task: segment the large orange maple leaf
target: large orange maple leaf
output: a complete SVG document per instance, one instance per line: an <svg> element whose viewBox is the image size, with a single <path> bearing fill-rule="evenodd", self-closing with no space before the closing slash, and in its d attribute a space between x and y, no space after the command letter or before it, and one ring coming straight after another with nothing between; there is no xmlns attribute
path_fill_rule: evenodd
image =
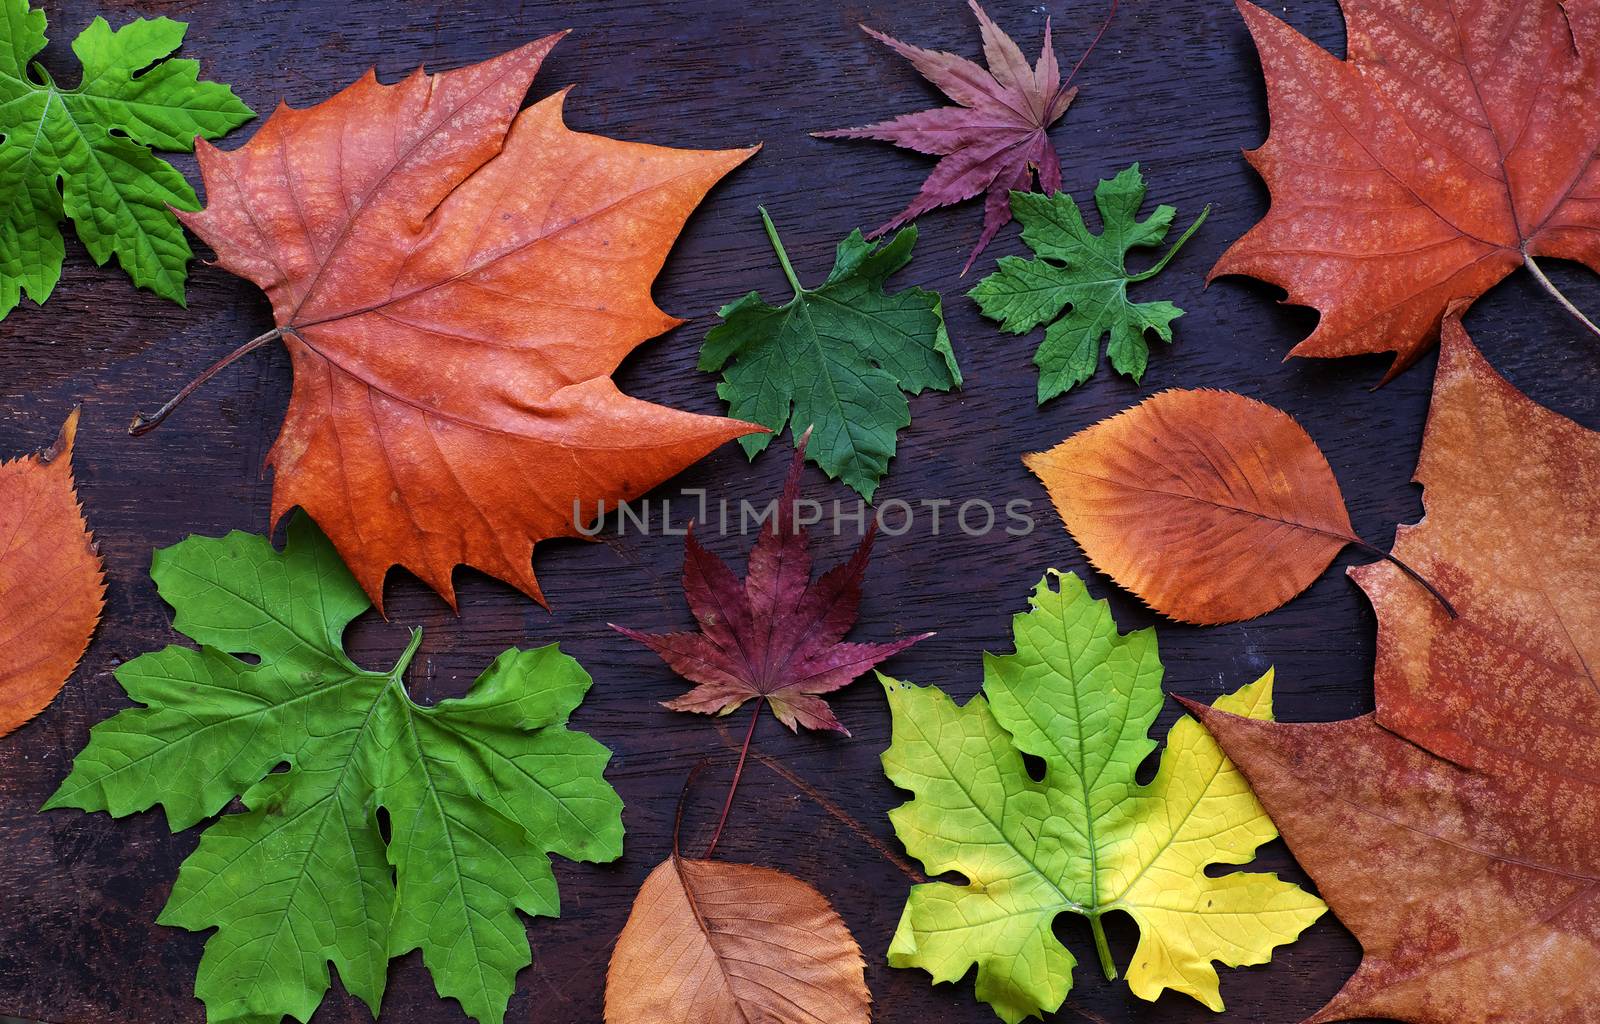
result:
<svg viewBox="0 0 1600 1024"><path fill-rule="evenodd" d="M1341 0L1348 31L1347 59L1340 61L1266 11L1237 0L1257 45L1267 85L1271 130L1266 142L1246 156L1268 184L1273 199L1267 215L1220 258L1210 275L1246 274L1281 286L1291 303L1314 307L1322 314L1315 331L1290 354L1321 357L1393 351L1392 378L1436 343L1445 309L1455 300L1473 301L1523 263L1554 293L1534 256L1577 260L1600 272L1600 5L1593 0Z"/></svg>
<svg viewBox="0 0 1600 1024"><path fill-rule="evenodd" d="M221 264L267 291L280 336L293 356L294 386L290 408L267 461L275 468L273 520L297 505L312 514L380 610L384 577L393 564L410 570L453 603L452 569L467 563L544 601L530 562L536 540L574 535L602 498L610 504L640 495L731 438L763 429L731 419L682 412L622 395L609 376L636 345L682 322L657 309L649 290L679 230L712 185L755 150L691 151L628 143L570 131L562 121L563 92L517 113L537 69L559 33L475 66L381 86L372 72L322 104L299 110L282 105L243 148L226 153L200 142L198 154L209 205L179 217L215 250Z"/></svg>
<svg viewBox="0 0 1600 1024"><path fill-rule="evenodd" d="M1471 344L1455 315L1448 316L1417 479L1424 487L1425 519L1398 533L1393 551L1440 587L1459 614L1453 618L1388 562L1351 569L1377 611L1376 713L1340 723L1288 724L1249 721L1191 705L1243 772L1328 903L1364 946L1361 968L1312 1022L1378 1017L1423 1024L1589 1024L1600 1006L1600 565L1600 435L1532 402L1495 373Z"/></svg>

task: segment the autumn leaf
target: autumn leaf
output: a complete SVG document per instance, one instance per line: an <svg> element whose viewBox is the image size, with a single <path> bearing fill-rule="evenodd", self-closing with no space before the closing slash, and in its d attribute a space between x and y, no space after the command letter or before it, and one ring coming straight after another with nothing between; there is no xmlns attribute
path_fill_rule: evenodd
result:
<svg viewBox="0 0 1600 1024"><path fill-rule="evenodd" d="M606 982L605 1017L607 1024L797 1024L869 1024L870 1003L860 949L841 918L817 890L785 872L752 865L680 858L676 853L653 870L640 889L612 956Z"/></svg>
<svg viewBox="0 0 1600 1024"><path fill-rule="evenodd" d="M301 111L281 106L247 145L231 153L198 147L209 205L182 220L215 249L222 266L261 285L271 299L277 327L243 349L281 337L293 358L295 391L269 461L274 468L273 519L300 505L316 519L380 611L384 576L393 564L407 568L453 603L452 569L467 563L543 601L530 561L537 540L577 535L599 506L639 496L733 437L760 429L750 424L682 412L622 395L609 376L639 343L681 322L656 308L649 288L681 226L714 183L755 151L677 151L572 132L562 122L563 91L517 113L536 69L560 36L550 36L478 65L383 86L370 74L327 101Z"/></svg>
<svg viewBox="0 0 1600 1024"><path fill-rule="evenodd" d="M962 274L1012 216L1009 193L1029 190L1036 176L1043 192L1051 195L1061 186L1061 166L1046 130L1063 115L1078 91L1063 82L1052 44L1048 17L1039 59L1031 69L1016 44L987 15L975 0L968 2L980 25L987 70L960 56L908 45L863 25L862 30L903 57L957 105L935 108L863 127L814 132L815 137L879 140L940 158L915 200L901 213L867 236L873 239L933 209L986 194L984 226Z"/></svg>
<svg viewBox="0 0 1600 1024"><path fill-rule="evenodd" d="M769 239L795 295L779 308L763 303L759 292L751 292L718 311L724 322L708 331L700 356L700 369L724 375L718 391L734 416L761 424L773 432L743 436L739 442L752 459L789 423L808 425L812 434L811 457L831 478L839 478L870 501L895 452L897 431L911 422L905 393L958 388L962 380L947 333L939 294L914 287L890 295L884 291L885 280L908 263L918 234L914 227L903 230L884 246L866 243L858 229L838 244L835 266L825 282L813 290L802 287L766 209L760 211Z"/></svg>
<svg viewBox="0 0 1600 1024"><path fill-rule="evenodd" d="M688 530L683 575L684 592L701 631L651 635L614 625L615 630L648 646L697 687L663 706L677 710L726 716L753 698L756 703L715 832L702 860L680 857L675 825L672 856L647 877L615 949L606 983L606 1024L744 1024L758 1020L775 1024L868 1024L870 1004L859 947L826 899L802 881L777 870L711 860L726 825L764 703L793 731L802 726L848 733L821 696L842 687L879 662L932 634L881 644L842 643L855 620L874 536L870 531L851 559L813 581L808 535L798 519L799 482L810 434L809 430L798 440L780 501L774 502L742 582Z"/></svg>
<svg viewBox="0 0 1600 1024"><path fill-rule="evenodd" d="M1593 671L1600 662L1600 548L1593 543L1600 518L1600 435L1535 404L1488 367L1452 314L1445 320L1439 366L1416 479L1423 485L1424 519L1398 533L1394 552L1438 582L1460 614L1451 619L1384 563L1350 570L1372 602L1379 620L1375 715L1329 724L1269 725L1204 712L1206 725L1243 769L1336 914L1363 944L1364 959L1358 972L1313 1022L1380 1016L1420 1024L1483 1024L1503 1020L1547 1024L1579 1020L1600 1001L1600 842L1593 824L1600 813L1600 702Z"/></svg>
<svg viewBox="0 0 1600 1024"><path fill-rule="evenodd" d="M1109 338L1106 352L1115 371L1140 381L1148 363L1147 332L1154 332L1164 343L1172 340L1171 323L1185 311L1168 301L1132 302L1127 297L1128 286L1155 277L1208 217L1209 205L1156 263L1139 273L1127 270L1126 257L1132 248L1158 246L1168 235L1176 210L1161 204L1143 222L1136 219L1147 190L1137 162L1112 179L1099 181L1094 195L1103 228L1098 235L1088 229L1076 203L1063 191L1050 196L1019 192L1011 195L1011 208L1023 226L1022 238L1039 258L1001 257L997 269L969 292L987 318L999 320L1007 331L1019 335L1049 322L1033 361L1040 369L1037 401L1041 404L1088 379L1099 366L1102 339Z"/></svg>
<svg viewBox="0 0 1600 1024"><path fill-rule="evenodd" d="M114 256L136 284L181 304L191 249L169 208L195 209L195 192L178 171L150 150L190 151L197 137L217 138L255 116L225 85L199 80L196 60L166 59L181 45L188 26L166 18L136 19L116 31L98 16L71 44L83 70L76 88L62 89L36 60L46 45L46 17L26 0L0 0L0 320L18 305L24 292L36 304L45 303L59 279L65 250L59 223L69 218L90 255L102 266Z"/></svg>
<svg viewBox="0 0 1600 1024"><path fill-rule="evenodd" d="M0 737L11 733L43 710L62 688L83 655L103 611L105 589L101 561L77 496L70 462L80 413L74 408L52 447L36 455L0 462L0 537L8 539L0 551Z"/></svg>
<svg viewBox="0 0 1600 1024"><path fill-rule="evenodd" d="M1590 719L1600 723L1600 702L1590 688L1600 659L1600 550L1594 542L1600 523L1600 435L1533 403L1493 371L1474 346L1454 314L1443 328L1444 343L1424 440L1414 478L1423 488L1425 519L1397 531L1394 554L1438 582L1460 614L1453 618L1415 592L1384 562L1350 570L1374 606L1380 625L1375 683L1379 723L1464 766L1509 774L1553 750L1552 735L1570 738L1575 755L1590 747L1584 732ZM1460 700L1440 701L1439 682L1446 681ZM1505 746L1507 735L1524 736L1528 745Z"/></svg>
<svg viewBox="0 0 1600 1024"><path fill-rule="evenodd" d="M1246 154L1273 194L1268 215L1224 254L1210 273L1253 276L1285 288L1290 302L1319 310L1318 327L1291 354L1324 357L1391 351L1396 354L1386 379L1405 369L1437 341L1444 312L1458 298L1470 303L1522 264L1570 310L1538 267L1535 256L1571 259L1600 270L1600 106L1600 7L1547 0L1491 0L1463 5L1441 0L1388 4L1344 0L1349 55L1341 62L1267 12L1242 0L1237 4L1256 42L1266 80L1272 130L1262 147Z"/></svg>
<svg viewBox="0 0 1600 1024"><path fill-rule="evenodd" d="M193 537L154 554L152 574L162 598L176 610L175 628L201 645L147 653L118 667L117 678L137 706L100 723L46 808L75 807L123 816L161 804L174 832L221 812L237 797L245 808L211 823L180 871L159 923L214 933L207 941L195 984L211 1023L310 1018L328 989L330 961L344 986L378 1014L390 959L419 948L439 992L480 1022L501 1022L516 972L532 960L524 923L518 914L557 916L560 907L548 853L583 861L609 861L621 855L621 801L601 775L610 753L590 737L564 728L591 683L587 672L555 645L500 654L463 697L420 707L406 693L403 675L421 640L419 629L393 669L374 672L356 667L341 646L344 627L370 606L367 598L309 518L296 516L280 553L264 537L235 532L220 539Z"/></svg>
<svg viewBox="0 0 1600 1024"><path fill-rule="evenodd" d="M1127 972L1132 993L1153 1002L1166 988L1186 993L1214 1010L1224 1009L1213 960L1233 966L1266 963L1277 946L1292 941L1326 910L1320 900L1271 874L1239 872L1213 875L1209 866L1244 864L1277 832L1240 775L1192 719L1174 725L1153 781L1141 786L1135 773L1157 744L1147 735L1163 703L1154 632L1119 634L1104 601L1094 602L1077 576L1051 571L1032 592L1029 611L1014 617L1015 654L985 656L983 693L959 708L943 692L882 677L893 714L893 742L882 758L888 777L915 797L890 813L896 832L930 875L960 874L966 883L933 882L913 887L889 951L892 966L924 968L936 982L956 982L977 966L976 994L1009 1024L1059 1008L1071 988L1076 959L1054 936L1053 923L1062 911L1088 916L1106 978L1117 977L1100 921L1107 912L1126 912L1142 935ZM1271 672L1217 704L1252 719L1271 719ZM1029 775L1024 754L1044 761L1042 782Z"/></svg>
<svg viewBox="0 0 1600 1024"><path fill-rule="evenodd" d="M1211 390L1168 390L1080 432L1049 451L1024 456L1023 462L1044 482L1065 525L1096 567L1159 611L1177 620L1205 624L1240 621L1274 610L1310 586L1346 544L1392 560L1355 535L1337 482L1323 454L1306 432L1282 410L1237 394ZM1426 577L1397 562L1425 597L1432 588Z"/></svg>
<svg viewBox="0 0 1600 1024"><path fill-rule="evenodd" d="M847 733L822 696L846 685L883 660L934 634L926 633L883 644L842 643L857 618L863 580L876 532L870 529L853 556L813 581L808 533L796 520L800 476L810 432L799 440L778 503L751 552L745 580L741 584L728 566L696 540L691 525L686 538L682 586L700 632L649 634L612 624L615 630L650 647L676 672L697 684L688 694L663 703L668 709L726 716L751 699L767 704L791 731L801 726Z"/></svg>

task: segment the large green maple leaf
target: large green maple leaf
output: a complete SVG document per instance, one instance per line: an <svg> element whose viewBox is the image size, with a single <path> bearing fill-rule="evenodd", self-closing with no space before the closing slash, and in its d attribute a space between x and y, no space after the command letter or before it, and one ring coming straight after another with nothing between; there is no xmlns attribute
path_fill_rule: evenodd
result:
<svg viewBox="0 0 1600 1024"><path fill-rule="evenodd" d="M199 81L196 60L165 59L181 45L187 25L165 18L135 20L115 31L98 17L71 44L84 72L76 88L61 89L40 65L28 66L46 45L44 12L31 10L28 0L0 0L0 319L16 306L24 292L36 303L44 303L59 279L65 250L59 224L69 217L90 254L102 265L114 255L136 284L181 304L191 248L169 208L197 209L196 193L178 171L150 150L191 151L196 135L215 139L254 116L226 85Z"/></svg>
<svg viewBox="0 0 1600 1024"><path fill-rule="evenodd" d="M1041 404L1090 378L1099 365L1102 339L1113 368L1138 382L1147 368L1149 350L1145 333L1154 332L1164 343L1172 340L1172 322L1185 311L1168 301L1134 302L1128 298L1128 285L1156 277L1206 219L1209 205L1155 265L1137 273L1127 270L1126 259L1132 248L1158 246L1169 233L1176 210L1161 204L1143 221L1136 219L1147 190L1137 162L1112 179L1099 181L1094 196L1103 223L1100 235L1090 232L1076 203L1068 194L1011 193L1011 208L1023 228L1022 239L1040 258L1032 261L1009 255L969 293L987 317L1001 321L1003 329L1020 335L1049 322L1033 360L1039 368L1038 400Z"/></svg>
<svg viewBox="0 0 1600 1024"><path fill-rule="evenodd" d="M796 435L811 428L808 458L870 501L895 452L897 431L911 422L905 393L917 394L926 389L948 391L961 385L961 376L947 335L939 294L914 287L890 295L883 290L886 279L909 262L917 234L915 226L900 231L886 245L866 242L858 228L838 244L834 268L824 283L813 290L802 287L765 209L760 209L766 231L795 295L786 305L773 307L753 291L719 311L724 322L708 332L700 355L700 370L724 373L717 393L729 403L731 416L766 426L774 433L747 435L738 440L752 459L790 422Z"/></svg>
<svg viewBox="0 0 1600 1024"><path fill-rule="evenodd" d="M1076 958L1054 937L1053 922L1064 911L1089 918L1102 968L1109 979L1117 975L1100 921L1106 913L1127 912L1142 934L1128 970L1128 984L1136 996L1154 1001L1165 988L1187 993L1216 1011L1223 1008L1214 960L1233 966L1265 963L1277 945L1292 941L1327 909L1319 899L1271 874L1240 872L1211 876L1210 864L1246 864L1277 832L1241 775L1200 725L1187 716L1173 727L1154 779L1141 786L1135 772L1157 744L1147 735L1164 701L1154 631L1120 635L1104 601L1093 601L1078 576L1051 571L1032 593L1030 611L1013 617L1016 653L984 656L984 694L959 707L940 691L883 678L893 715L893 742L882 758L888 778L916 796L890 813L897 835L932 875L960 873L967 883L932 882L913 887L888 954L892 966L925 968L937 982L958 980L977 965L976 994L1009 1024L1059 1008L1070 989ZM1271 718L1271 672L1215 706L1248 717ZM1024 754L1044 761L1042 782L1028 774Z"/></svg>
<svg viewBox="0 0 1600 1024"><path fill-rule="evenodd" d="M563 727L591 684L584 669L555 645L499 655L463 698L420 707L405 692L402 676L420 641L420 629L393 670L372 673L356 666L342 649L342 631L370 602L310 518L294 519L282 553L262 537L236 532L219 539L194 537L156 553L151 574L176 613L174 627L202 645L148 653L118 667L116 678L139 706L98 724L67 778L46 805L125 815L161 804L174 832L220 811L237 795L245 808L212 824L182 868L159 922L195 930L213 928L195 986L211 1022L311 1017L328 988L331 961L345 986L378 1012L390 959L419 947L439 991L480 1021L501 1022L516 972L532 961L524 924L516 913L556 916L560 908L549 852L585 862L621 856L621 801L602 775L610 752L590 737Z"/></svg>

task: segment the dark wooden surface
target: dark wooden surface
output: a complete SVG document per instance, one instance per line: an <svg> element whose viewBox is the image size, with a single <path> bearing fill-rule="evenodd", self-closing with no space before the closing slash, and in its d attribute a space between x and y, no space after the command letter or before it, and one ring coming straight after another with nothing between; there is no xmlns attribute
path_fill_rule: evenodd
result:
<svg viewBox="0 0 1600 1024"><path fill-rule="evenodd" d="M1090 572L1018 458L1170 385L1232 388L1290 410L1325 449L1364 537L1386 548L1396 525L1420 516L1419 490L1411 484L1434 358L1377 392L1383 359L1279 362L1315 319L1253 281L1202 282L1211 261L1265 210L1266 194L1239 154L1265 137L1267 114L1255 56L1233 7L1215 0L1133 0L1124 7L1079 76L1082 93L1053 136L1075 197L1134 160L1184 224L1207 201L1213 217L1146 296L1170 298L1189 311L1139 386L1103 370L1082 389L1037 410L1031 338L1004 336L978 317L957 274L981 223L975 204L924 216L917 257L899 280L941 290L967 383L959 394L921 396L879 499L1031 499L1038 528L1027 537L931 535L925 515L910 535L881 539L855 637L873 640L933 628L940 635L889 663L890 672L967 697L980 685L980 651L1009 649L1009 620L1046 566ZM911 198L930 162L883 145L815 141L805 133L922 108L934 97L912 70L856 30L860 20L917 43L976 54L973 19L955 0L789 3L316 0L66 1L48 3L53 41L45 61L60 81L76 80L67 44L92 16L167 15L191 22L186 52L258 109L320 101L373 64L390 81L421 61L438 70L479 60L557 28L574 28L534 84L535 97L573 82L571 125L629 140L705 148L764 142L766 149L716 190L686 230L656 288L661 306L693 320L639 350L619 374L625 392L697 411L720 412L713 379L693 367L712 309L751 288L785 293L754 210L767 204L804 279L824 275L836 240L854 226L879 224ZM123 430L134 409L153 407L219 354L271 325L266 302L253 286L200 263L192 267L188 311L131 288L119 270L96 268L70 238L65 278L46 308L22 307L0 325L0 451L11 455L47 444L74 402L84 406L76 473L111 581L105 619L82 666L49 711L0 743L0 1013L74 1024L202 1020L192 981L204 937L152 923L198 830L171 836L157 813L120 820L68 811L35 814L96 722L127 704L111 673L121 661L178 639L147 575L151 550L190 535L266 529L270 481L260 469L288 398L291 371L282 350L262 351L222 374L154 435L132 440ZM605 629L608 619L648 629L682 628L690 621L677 585L681 539L630 536L595 545L550 543L535 558L553 613L473 571L459 572L460 618L411 577L390 577L390 625L367 615L350 636L359 662L389 665L413 623L427 631L410 687L423 699L457 694L500 649L559 641L592 672L596 685L574 721L617 752L609 776L626 801L627 855L612 866L557 864L564 916L530 925L536 963L520 975L507 1019L555 1024L599 1022L605 963L641 879L668 851L673 806L686 771L707 754L718 759L693 794L684 842L692 851L706 840L741 727L658 708L683 685L651 655ZM884 811L902 799L877 765L890 725L880 690L863 680L834 701L855 737L791 736L768 719L755 736L763 758L749 772L720 855L784 868L817 885L839 908L864 948L880 1023L994 1021L967 982L934 988L922 972L889 969L882 959L910 879ZM1281 719L1336 720L1370 708L1374 615L1340 569L1348 554L1305 595L1257 621L1206 630L1160 622L1102 576L1090 577L1126 629L1157 624L1169 690L1208 699L1277 666ZM1520 273L1479 302L1467 324L1493 365L1540 402L1600 427L1600 350ZM1292 1023L1320 1006L1355 968L1360 952L1348 932L1327 918L1267 966L1222 974L1232 1020ZM1082 963L1060 1021L1194 1022L1211 1015L1182 995L1144 1004L1098 974L1086 924L1064 916L1057 931ZM786 439L750 465L731 444L656 493L703 486L715 496L764 500L775 493L791 446ZM1034 55L1048 7L1063 63L1070 67L1105 12L1101 3L993 1L990 12ZM384 1020L459 1021L413 954L393 964ZM1344 34L1334 0L1298 0L1272 9L1339 54ZM1561 264L1552 273L1583 308L1600 311L1600 280ZM324 1024L370 1019L336 984L315 1020ZM1116 959L1126 963L1136 938L1130 921L1112 926ZM1301 876L1280 843L1272 845L1261 866ZM853 498L808 469L811 497ZM718 552L741 561L749 539L709 537ZM818 559L843 556L854 538L821 537ZM1013 227L999 237L989 257L1021 250Z"/></svg>

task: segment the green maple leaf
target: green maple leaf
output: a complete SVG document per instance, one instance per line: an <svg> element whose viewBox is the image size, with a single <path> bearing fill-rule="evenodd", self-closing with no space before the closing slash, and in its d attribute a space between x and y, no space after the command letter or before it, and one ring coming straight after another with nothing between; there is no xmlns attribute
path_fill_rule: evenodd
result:
<svg viewBox="0 0 1600 1024"><path fill-rule="evenodd" d="M1067 194L1011 193L1011 211L1023 226L1022 239L1041 258L1002 257L997 269L969 292L986 317L1001 321L1003 329L1019 335L1051 320L1033 360L1040 370L1037 401L1041 404L1090 378L1099 364L1102 339L1110 336L1106 351L1115 370L1140 381L1148 363L1147 330L1169 343L1172 337L1171 322L1185 312L1168 301L1130 302L1127 285L1155 277L1208 217L1209 205L1155 265L1139 273L1129 273L1125 261L1131 248L1158 246L1169 232L1176 210L1163 204L1142 222L1136 218L1147 191L1137 163L1110 180L1100 180L1094 196L1102 219L1102 234L1090 233L1074 200Z"/></svg>
<svg viewBox="0 0 1600 1024"><path fill-rule="evenodd" d="M958 872L966 885L937 882L913 886L888 954L891 966L924 968L939 982L958 980L977 965L976 994L1009 1024L1059 1008L1071 987L1075 958L1054 936L1052 924L1063 911L1088 916L1106 977L1117 977L1100 918L1121 911L1135 919L1142 934L1127 974L1133 994L1154 1001L1168 987L1222 1010L1214 959L1232 966L1265 963L1277 945L1292 941L1327 909L1317 898L1271 874L1239 872L1212 877L1208 865L1247 863L1277 832L1241 775L1197 721L1184 717L1173 727L1154 780L1139 785L1135 771L1157 745L1147 734L1162 705L1161 666L1152 629L1120 635L1104 601L1093 601L1077 576L1051 571L1032 593L1030 611L1014 616L1015 654L984 656L984 693L960 708L941 692L882 677L893 713L893 742L882 758L888 778L916 796L890 813L896 833L931 875ZM1234 714L1271 718L1271 672L1216 704ZM1044 761L1044 780L1035 781L1024 764L1024 753Z"/></svg>
<svg viewBox="0 0 1600 1024"><path fill-rule="evenodd" d="M181 174L147 147L190 152L196 136L219 137L254 116L226 85L199 81L197 61L166 58L181 45L187 25L166 18L138 19L114 31L98 17L71 44L84 69L80 84L71 90L58 87L40 64L28 65L46 45L44 12L31 10L28 0L0 0L0 320L18 304L23 293L42 305L59 280L64 252L60 221L70 218L90 255L102 266L114 255L135 284L181 304L191 248L168 206L191 211L198 206L194 191Z"/></svg>
<svg viewBox="0 0 1600 1024"><path fill-rule="evenodd" d="M406 694L401 677L420 640L420 630L393 670L366 672L348 658L340 641L346 625L369 607L368 599L308 516L293 520L281 554L263 537L235 532L223 538L191 538L156 553L151 571L162 597L176 610L174 628L202 644L145 654L117 668L117 679L138 705L96 726L67 779L45 805L128 814L161 804L174 832L219 812L237 795L246 809L212 823L184 864L159 922L198 931L216 927L199 966L196 989L212 1022L311 1017L328 988L330 960L347 988L378 1013L390 959L419 947L439 991L480 1021L501 1022L516 972L532 961L524 924L516 913L557 916L560 905L548 853L583 861L609 861L621 855L621 802L602 774L610 752L590 737L563 727L591 683L581 666L554 645L499 655L463 698L419 707Z"/></svg>
<svg viewBox="0 0 1600 1024"><path fill-rule="evenodd" d="M884 246L866 242L858 228L838 245L834 268L822 286L808 290L801 285L765 208L760 211L769 237L795 296L782 307L769 306L754 291L719 311L724 322L708 332L700 356L700 370L724 373L717 393L729 403L731 416L767 426L774 434L747 435L738 441L753 459L787 423L794 423L793 434L812 428L807 458L870 500L895 453L897 431L911 422L906 393L917 394L926 389L948 391L961 385L961 376L947 335L939 295L916 287L886 295L884 281L908 262L918 233L913 226L900 231Z"/></svg>

